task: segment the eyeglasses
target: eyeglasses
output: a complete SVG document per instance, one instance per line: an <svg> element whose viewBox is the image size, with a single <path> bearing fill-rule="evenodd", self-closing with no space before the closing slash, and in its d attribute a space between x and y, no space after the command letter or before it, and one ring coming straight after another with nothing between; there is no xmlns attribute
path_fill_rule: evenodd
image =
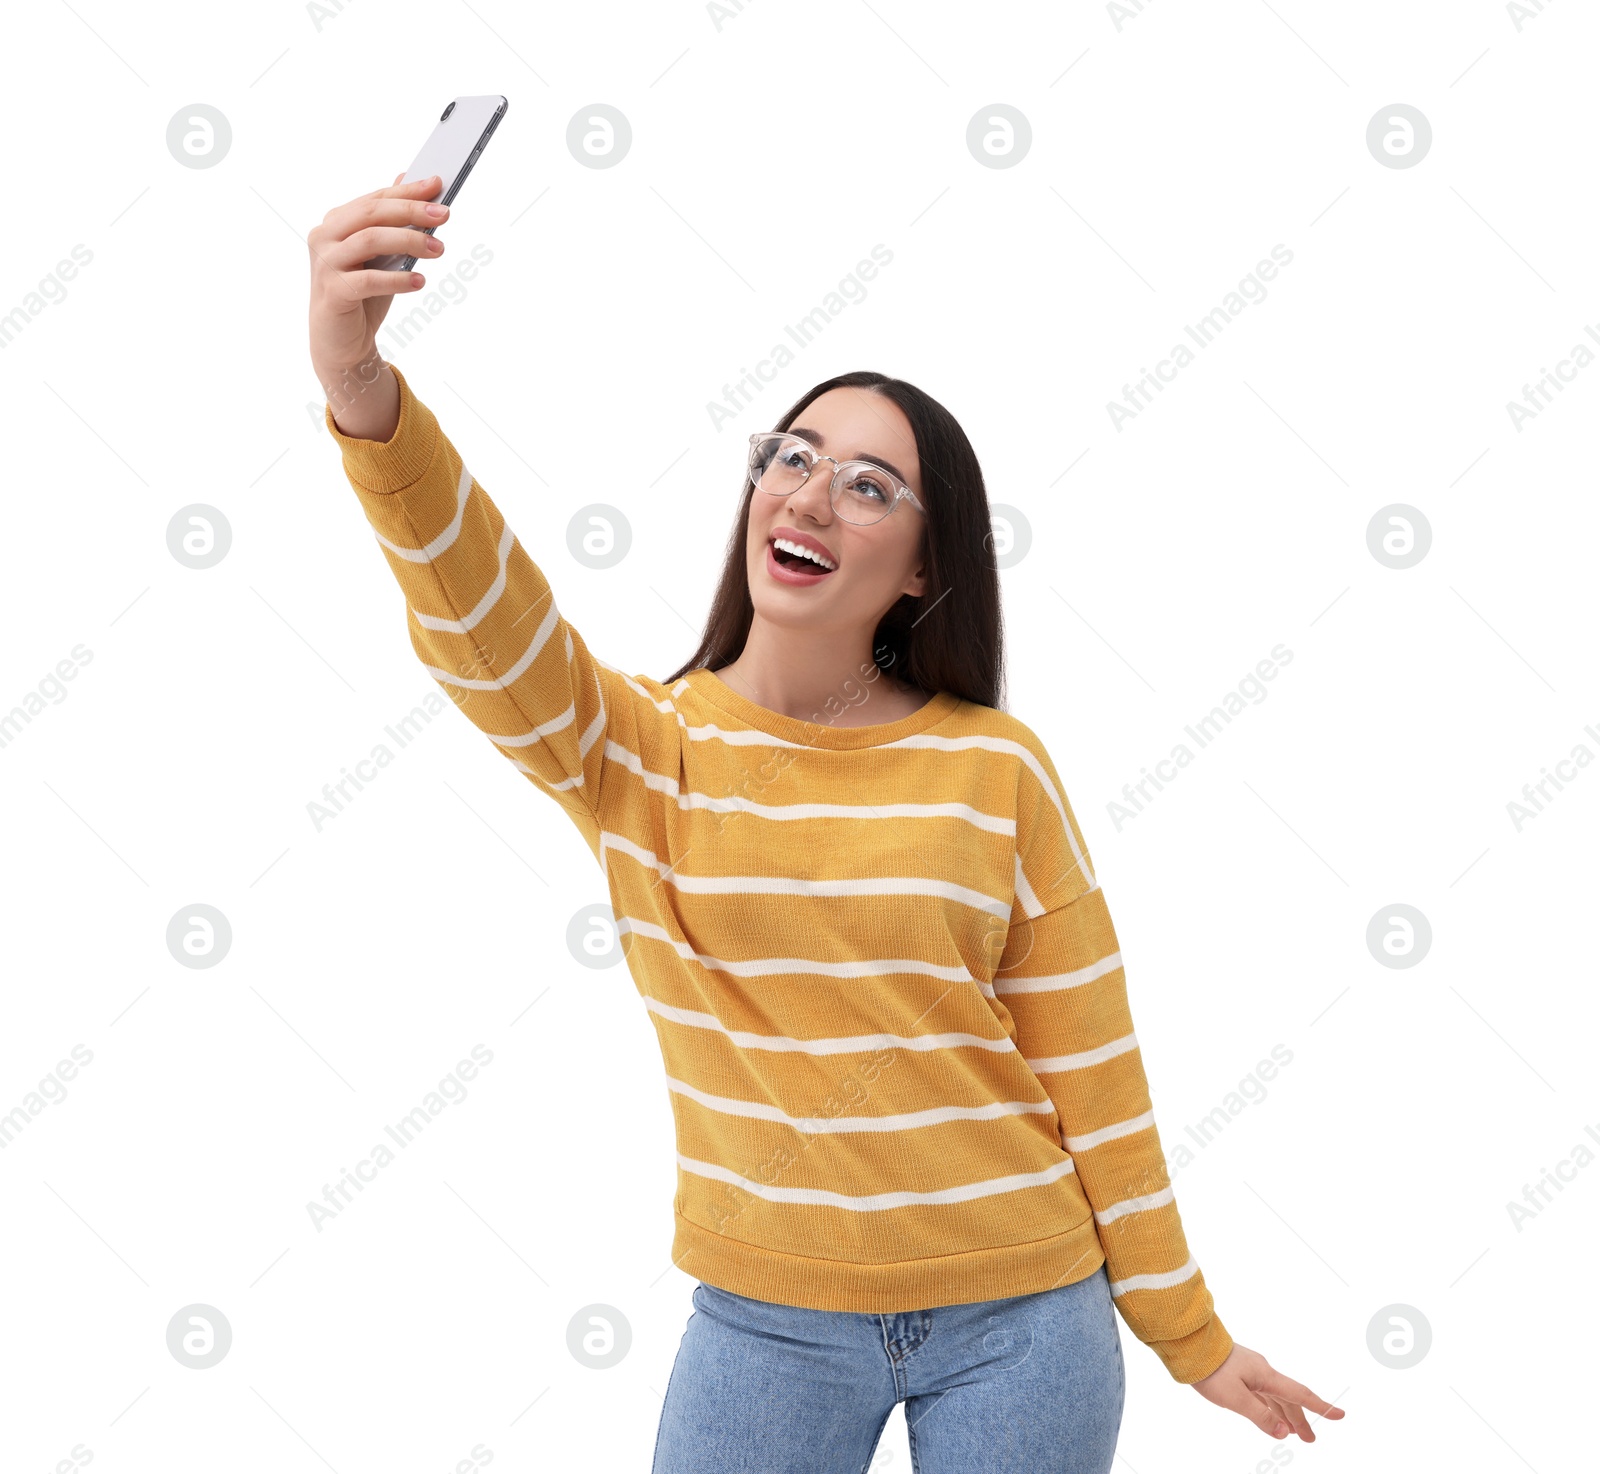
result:
<svg viewBox="0 0 1600 1474"><path fill-rule="evenodd" d="M835 467L830 484L830 499L834 512L848 522L867 525L884 519L906 498L926 517L927 511L914 492L881 467L859 459L842 463L830 456L821 456L802 438L783 432L758 432L750 436L749 477L756 489L778 497L791 495L807 482L820 459L832 462Z"/></svg>

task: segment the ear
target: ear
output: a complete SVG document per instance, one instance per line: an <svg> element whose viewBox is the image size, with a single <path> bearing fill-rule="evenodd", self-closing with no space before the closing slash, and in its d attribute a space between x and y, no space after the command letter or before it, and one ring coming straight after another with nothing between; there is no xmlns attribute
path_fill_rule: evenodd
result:
<svg viewBox="0 0 1600 1474"><path fill-rule="evenodd" d="M915 570L908 578L902 588L901 593L919 597L924 593L927 583L925 564L919 564Z"/></svg>

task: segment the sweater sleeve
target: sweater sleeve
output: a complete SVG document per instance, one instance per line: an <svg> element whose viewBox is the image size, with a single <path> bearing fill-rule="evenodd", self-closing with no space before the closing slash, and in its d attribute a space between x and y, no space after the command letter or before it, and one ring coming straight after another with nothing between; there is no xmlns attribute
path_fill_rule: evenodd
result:
<svg viewBox="0 0 1600 1474"><path fill-rule="evenodd" d="M622 674L596 658L558 610L549 583L404 376L390 363L400 389L400 416L392 438L382 442L345 436L336 426L331 405L325 406L325 425L342 453L344 470L406 600L410 643L430 675L475 726L536 786L565 807L598 855L606 740L635 717Z"/></svg>
<svg viewBox="0 0 1600 1474"><path fill-rule="evenodd" d="M1057 1107L1065 1146L1093 1212L1116 1307L1135 1337L1152 1347L1176 1381L1192 1384L1217 1369L1232 1349L1233 1341L1214 1311L1211 1294L1186 1242L1163 1153L1131 1015L1120 948L1103 893L1093 875L1088 852L1049 757L1040 748L1021 779L1017 832L1016 899L993 987L1015 1022L1017 1047Z"/></svg>

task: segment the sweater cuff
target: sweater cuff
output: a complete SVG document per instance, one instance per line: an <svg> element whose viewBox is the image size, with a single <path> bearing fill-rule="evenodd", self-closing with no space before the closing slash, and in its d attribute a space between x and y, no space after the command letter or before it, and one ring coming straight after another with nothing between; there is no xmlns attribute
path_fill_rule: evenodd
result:
<svg viewBox="0 0 1600 1474"><path fill-rule="evenodd" d="M1190 1334L1174 1339L1150 1343L1176 1381L1190 1385L1208 1376L1219 1368L1231 1352L1234 1342L1218 1317L1214 1315L1205 1325Z"/></svg>
<svg viewBox="0 0 1600 1474"><path fill-rule="evenodd" d="M347 436L337 428L331 403L325 404L325 425L340 449L347 478L361 491L386 496L405 489L420 479L435 454L439 435L438 423L428 407L415 398L402 372L392 364L386 365L397 381L400 394L398 423L389 441L379 441Z"/></svg>

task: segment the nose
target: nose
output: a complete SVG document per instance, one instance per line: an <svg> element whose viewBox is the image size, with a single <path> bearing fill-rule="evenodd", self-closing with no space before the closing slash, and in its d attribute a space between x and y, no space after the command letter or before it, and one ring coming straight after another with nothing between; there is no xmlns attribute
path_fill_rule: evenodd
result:
<svg viewBox="0 0 1600 1474"><path fill-rule="evenodd" d="M836 458L829 456L817 456L812 472L805 482L790 495L788 506L805 511L817 522L824 524L832 521L831 482L838 465Z"/></svg>

